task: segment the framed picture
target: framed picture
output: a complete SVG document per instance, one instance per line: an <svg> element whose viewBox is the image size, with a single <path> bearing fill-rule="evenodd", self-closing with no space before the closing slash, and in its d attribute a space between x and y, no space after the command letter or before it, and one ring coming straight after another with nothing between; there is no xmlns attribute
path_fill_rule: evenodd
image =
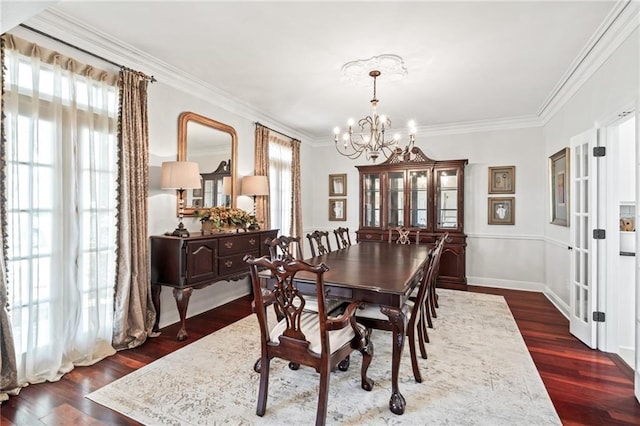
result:
<svg viewBox="0 0 640 426"><path fill-rule="evenodd" d="M515 194L515 166L505 166L503 167L489 167L489 194Z"/></svg>
<svg viewBox="0 0 640 426"><path fill-rule="evenodd" d="M197 208L201 208L203 206L202 199L203 198L194 198L192 202L193 206L193 207Z"/></svg>
<svg viewBox="0 0 640 426"><path fill-rule="evenodd" d="M569 226L569 161L569 148L564 148L553 155L549 157L549 171L550 193L550 223L562 226Z"/></svg>
<svg viewBox="0 0 640 426"><path fill-rule="evenodd" d="M346 179L346 174L329 174L329 196L347 196Z"/></svg>
<svg viewBox="0 0 640 426"><path fill-rule="evenodd" d="M515 197L490 198L488 200L488 224L493 225L514 225L515 221Z"/></svg>
<svg viewBox="0 0 640 426"><path fill-rule="evenodd" d="M347 209L347 198L342 198L340 199L329 199L329 221L346 221Z"/></svg>
<svg viewBox="0 0 640 426"><path fill-rule="evenodd" d="M194 189L193 190L193 197L196 198L201 198L202 196L202 188L196 188Z"/></svg>

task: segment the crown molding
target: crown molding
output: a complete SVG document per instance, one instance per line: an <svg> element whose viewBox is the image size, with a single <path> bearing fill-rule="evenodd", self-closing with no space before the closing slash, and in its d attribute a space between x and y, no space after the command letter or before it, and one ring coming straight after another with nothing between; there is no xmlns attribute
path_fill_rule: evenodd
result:
<svg viewBox="0 0 640 426"><path fill-rule="evenodd" d="M223 90L199 79L151 55L94 28L76 19L53 7L28 20L25 24L65 41L78 46L121 64L125 64L129 68L134 68L154 77L159 81L197 98L201 99L251 121L258 121L268 126L277 128L300 139L311 139L310 135L285 125L275 118L267 115Z"/></svg>
<svg viewBox="0 0 640 426"><path fill-rule="evenodd" d="M544 126L550 120L569 100L630 35L640 26L640 3L631 0L618 1L605 20L594 33L588 42L570 66L539 110L538 115Z"/></svg>
<svg viewBox="0 0 640 426"><path fill-rule="evenodd" d="M416 128L417 133L415 138L449 135L476 133L539 127L543 126L541 119L533 114L529 116L525 116L496 119L451 123L439 125L421 126ZM327 138L318 139L316 138L305 142L314 147L320 147L334 145L333 135L328 134Z"/></svg>
<svg viewBox="0 0 640 426"><path fill-rule="evenodd" d="M223 90L199 79L130 45L118 40L76 19L53 7L28 20L26 24L53 36L79 46L114 61L142 71L157 78L161 82L251 121L258 121L270 127L275 127L302 140L306 143L316 147L332 145L331 138L319 140L306 133L283 124L277 119L267 115ZM418 128L419 133L427 136L448 135L544 126L596 71L606 60L629 36L640 24L640 2L629 0L620 0L599 27L541 106L537 115L445 124Z"/></svg>

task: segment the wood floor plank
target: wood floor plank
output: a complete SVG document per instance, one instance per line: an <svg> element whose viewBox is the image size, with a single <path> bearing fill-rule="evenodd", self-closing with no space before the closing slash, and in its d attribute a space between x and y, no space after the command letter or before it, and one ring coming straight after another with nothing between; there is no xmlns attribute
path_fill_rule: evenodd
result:
<svg viewBox="0 0 640 426"><path fill-rule="evenodd" d="M470 286L470 291L504 296L555 407L564 425L640 425L640 407L633 394L633 372L619 357L590 349L570 334L568 321L543 294L539 293ZM55 419L69 420L69 424L96 425L106 424L137 425L131 419L88 400L84 396L127 374L204 336L251 314L251 298L246 296L223 306L188 319L189 340L177 342L175 337L179 327L175 324L164 328L160 336L150 339L139 348L122 351L92 366L76 368L57 382L32 385L22 389L19 396L12 397L0 407L1 425L33 425L56 424Z"/></svg>

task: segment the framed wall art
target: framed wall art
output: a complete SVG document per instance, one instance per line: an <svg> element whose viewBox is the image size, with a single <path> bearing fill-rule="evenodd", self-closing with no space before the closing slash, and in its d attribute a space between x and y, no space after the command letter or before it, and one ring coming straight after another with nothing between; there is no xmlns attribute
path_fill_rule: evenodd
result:
<svg viewBox="0 0 640 426"><path fill-rule="evenodd" d="M329 196L347 196L346 179L346 174L329 174Z"/></svg>
<svg viewBox="0 0 640 426"><path fill-rule="evenodd" d="M497 197L493 198L491 196L488 200L488 224L493 225L515 225L515 197Z"/></svg>
<svg viewBox="0 0 640 426"><path fill-rule="evenodd" d="M564 148L553 155L549 157L550 206L550 223L562 226L569 226L569 164L569 148Z"/></svg>
<svg viewBox="0 0 640 426"><path fill-rule="evenodd" d="M347 215L347 198L342 198L340 199L329 199L329 221L346 221Z"/></svg>
<svg viewBox="0 0 640 426"><path fill-rule="evenodd" d="M489 167L489 194L515 194L515 166L505 166L503 167Z"/></svg>

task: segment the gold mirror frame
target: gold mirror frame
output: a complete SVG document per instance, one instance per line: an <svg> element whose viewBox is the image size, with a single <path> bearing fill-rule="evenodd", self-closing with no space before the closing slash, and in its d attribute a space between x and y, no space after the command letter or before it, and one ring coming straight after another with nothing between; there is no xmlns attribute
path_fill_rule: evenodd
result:
<svg viewBox="0 0 640 426"><path fill-rule="evenodd" d="M187 161L188 157L187 128L188 121L192 121L199 124L210 127L216 130L227 133L231 136L231 207L236 207L237 189L237 135L235 129L230 126L201 115L191 112L184 112L179 115L178 132L178 161ZM197 209L192 206L185 206L184 211L184 216L194 216ZM179 208L178 204L180 200L177 200L177 208ZM202 173L207 171L199 170Z"/></svg>

